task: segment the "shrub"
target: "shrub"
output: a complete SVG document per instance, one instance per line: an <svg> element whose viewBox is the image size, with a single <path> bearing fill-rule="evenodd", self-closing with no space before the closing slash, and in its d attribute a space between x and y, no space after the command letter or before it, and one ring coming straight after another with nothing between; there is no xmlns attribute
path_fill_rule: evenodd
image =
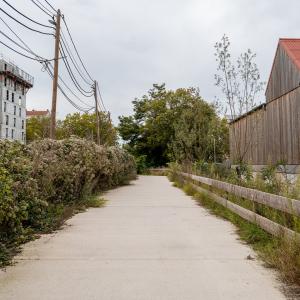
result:
<svg viewBox="0 0 300 300"><path fill-rule="evenodd" d="M83 199L88 199L92 194L118 185L127 183L136 177L136 169L133 157L123 150L116 147L109 147L99 146L92 142L81 139L70 138L70 139L58 141L50 140L35 141L27 146L14 142L0 141L0 266L2 257L7 257L6 252L27 239L28 233L37 232L46 232L62 223L64 216L70 216L72 208L82 204Z"/></svg>
<svg viewBox="0 0 300 300"><path fill-rule="evenodd" d="M135 156L136 167L137 165L137 170L138 174L146 174L148 169L149 169L149 167L147 163L147 156L145 155L141 155L136 157Z"/></svg>

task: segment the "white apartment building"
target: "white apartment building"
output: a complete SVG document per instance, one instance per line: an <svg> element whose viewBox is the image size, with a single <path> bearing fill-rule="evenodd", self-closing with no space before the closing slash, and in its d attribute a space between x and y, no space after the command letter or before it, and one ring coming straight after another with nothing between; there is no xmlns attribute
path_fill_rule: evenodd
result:
<svg viewBox="0 0 300 300"><path fill-rule="evenodd" d="M28 74L9 61L2 57L0 57L0 126L0 139L7 139L13 141L19 141L22 143L26 143L26 95L29 89L33 87L34 81L33 77Z"/></svg>

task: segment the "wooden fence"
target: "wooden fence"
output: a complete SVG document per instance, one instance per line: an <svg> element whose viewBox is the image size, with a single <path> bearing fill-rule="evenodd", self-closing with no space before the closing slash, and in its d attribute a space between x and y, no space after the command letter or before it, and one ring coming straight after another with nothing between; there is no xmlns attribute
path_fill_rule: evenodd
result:
<svg viewBox="0 0 300 300"><path fill-rule="evenodd" d="M255 203L259 203L277 210L296 216L300 217L300 201L252 189L208 178L186 173L180 173L193 187L196 190L200 192L205 193L211 197L215 201L246 220L257 225L274 236L286 236L289 238L295 238L300 240L300 234L292 230L256 213L254 208L252 211L238 205L212 192L193 183L193 181L203 184L208 187L212 187L236 196L247 199L253 202L253 208Z"/></svg>

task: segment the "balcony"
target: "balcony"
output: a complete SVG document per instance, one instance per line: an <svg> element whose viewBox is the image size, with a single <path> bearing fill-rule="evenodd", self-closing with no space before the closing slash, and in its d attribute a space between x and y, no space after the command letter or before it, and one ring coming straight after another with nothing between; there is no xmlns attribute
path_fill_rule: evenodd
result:
<svg viewBox="0 0 300 300"><path fill-rule="evenodd" d="M29 88L33 87L34 83L34 78L30 75L12 63L0 56L0 74L2 74L12 78L19 82L23 84L28 88Z"/></svg>

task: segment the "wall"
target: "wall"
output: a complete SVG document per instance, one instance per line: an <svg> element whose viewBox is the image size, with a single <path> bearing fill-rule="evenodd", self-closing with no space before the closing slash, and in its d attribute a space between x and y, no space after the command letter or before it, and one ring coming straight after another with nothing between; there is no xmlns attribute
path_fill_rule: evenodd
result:
<svg viewBox="0 0 300 300"><path fill-rule="evenodd" d="M18 140L25 143L26 125L26 95L22 93L22 89L18 88L15 91L14 85L12 80L7 79L7 83L5 87L4 83L4 76L0 76L1 104L1 116L0 120L1 124L0 139L6 139L6 130L8 130L8 140ZM6 125L6 116L9 116L9 126ZM6 96L7 89L9 92L9 98L7 101L7 94ZM14 132L14 138L12 139L11 135L13 130ZM14 93L14 101L12 101L12 93ZM4 103L6 103L6 111L4 111ZM14 126L14 118L16 118L16 126ZM24 123L24 128L22 128L22 120ZM16 112L15 114L14 107L16 107ZM21 110L21 115L19 114L19 110Z"/></svg>
<svg viewBox="0 0 300 300"><path fill-rule="evenodd" d="M283 45L279 44L274 61L268 84L266 91L266 98L267 102L271 101L278 98L296 88L299 87L300 79L300 70L296 67L294 63L288 55Z"/></svg>
<svg viewBox="0 0 300 300"><path fill-rule="evenodd" d="M234 163L237 159L240 152L245 162L255 165L261 165L274 164L280 162L290 165L300 165L300 87L291 92L277 99L267 103L264 107L235 122L230 125L230 148L231 158Z"/></svg>

